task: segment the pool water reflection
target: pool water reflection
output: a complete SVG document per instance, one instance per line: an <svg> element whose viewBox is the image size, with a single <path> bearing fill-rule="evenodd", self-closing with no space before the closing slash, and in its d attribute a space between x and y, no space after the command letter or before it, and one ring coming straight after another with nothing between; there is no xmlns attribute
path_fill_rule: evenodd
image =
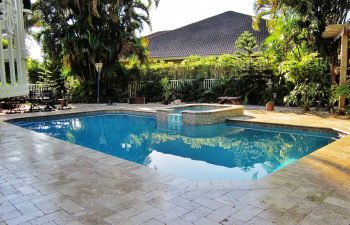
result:
<svg viewBox="0 0 350 225"><path fill-rule="evenodd" d="M169 129L168 124L157 124L156 119L152 117L137 116L122 114L99 114L99 115L43 121L16 123L17 125L67 141L150 167L163 172L169 172L176 175L194 180L252 179L258 179L271 173L334 141L337 136L327 133L307 132L291 129L279 129L256 126L249 127L226 124L219 124L203 126L183 126L176 130Z"/></svg>

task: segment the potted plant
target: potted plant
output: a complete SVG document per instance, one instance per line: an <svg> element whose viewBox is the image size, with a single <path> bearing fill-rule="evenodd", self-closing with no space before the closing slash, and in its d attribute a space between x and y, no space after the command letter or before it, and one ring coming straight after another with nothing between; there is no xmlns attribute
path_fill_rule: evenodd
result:
<svg viewBox="0 0 350 225"><path fill-rule="evenodd" d="M60 105L62 107L64 107L68 105L68 104L67 100L62 98L63 99L59 99Z"/></svg>
<svg viewBox="0 0 350 225"><path fill-rule="evenodd" d="M274 102L272 101L270 101L266 103L266 110L269 111L274 111Z"/></svg>

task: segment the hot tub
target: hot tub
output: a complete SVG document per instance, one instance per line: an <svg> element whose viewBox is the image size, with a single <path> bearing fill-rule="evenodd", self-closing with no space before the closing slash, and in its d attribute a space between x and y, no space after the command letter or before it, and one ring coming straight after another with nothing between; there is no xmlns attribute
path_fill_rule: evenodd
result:
<svg viewBox="0 0 350 225"><path fill-rule="evenodd" d="M175 106L164 109L157 110L157 122L165 122L177 124L190 125L205 125L218 123L222 123L227 119L236 116L242 116L244 108L243 106L235 105L206 104L205 104L189 104L187 105Z"/></svg>

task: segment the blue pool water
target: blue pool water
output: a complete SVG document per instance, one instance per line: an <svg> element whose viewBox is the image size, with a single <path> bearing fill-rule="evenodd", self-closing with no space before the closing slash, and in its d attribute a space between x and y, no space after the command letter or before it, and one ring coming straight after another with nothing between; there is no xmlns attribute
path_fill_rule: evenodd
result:
<svg viewBox="0 0 350 225"><path fill-rule="evenodd" d="M187 107L175 108L174 111L176 113L180 113L184 111L203 111L212 110L213 108L202 106L200 107Z"/></svg>
<svg viewBox="0 0 350 225"><path fill-rule="evenodd" d="M157 124L156 119L152 117L137 116L121 114L104 114L99 115L34 122L20 122L15 124L57 138L128 160L165 172L169 172L179 176L195 180L248 179L258 179L267 175L334 141L337 136L327 133L307 132L290 129L269 128L261 126L241 126L226 124L220 124L204 126L181 126L174 129L169 124Z"/></svg>

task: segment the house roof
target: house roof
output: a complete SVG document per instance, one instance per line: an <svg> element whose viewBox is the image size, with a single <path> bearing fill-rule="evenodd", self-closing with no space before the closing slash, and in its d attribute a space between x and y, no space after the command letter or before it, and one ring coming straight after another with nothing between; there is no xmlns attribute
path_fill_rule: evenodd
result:
<svg viewBox="0 0 350 225"><path fill-rule="evenodd" d="M169 31L167 30L163 31L160 31L150 34L146 36L144 36L148 39L150 39L156 37L165 33Z"/></svg>
<svg viewBox="0 0 350 225"><path fill-rule="evenodd" d="M257 39L258 44L260 45L268 35L266 23L262 22L259 25L260 31L253 30L252 25L252 16L230 11L224 13L202 20L174 30L163 32L148 36L149 42L149 46L151 58L158 59L183 58L191 55L208 56L227 54L232 54L235 50L234 45L237 39L244 31L248 31L254 34Z"/></svg>

